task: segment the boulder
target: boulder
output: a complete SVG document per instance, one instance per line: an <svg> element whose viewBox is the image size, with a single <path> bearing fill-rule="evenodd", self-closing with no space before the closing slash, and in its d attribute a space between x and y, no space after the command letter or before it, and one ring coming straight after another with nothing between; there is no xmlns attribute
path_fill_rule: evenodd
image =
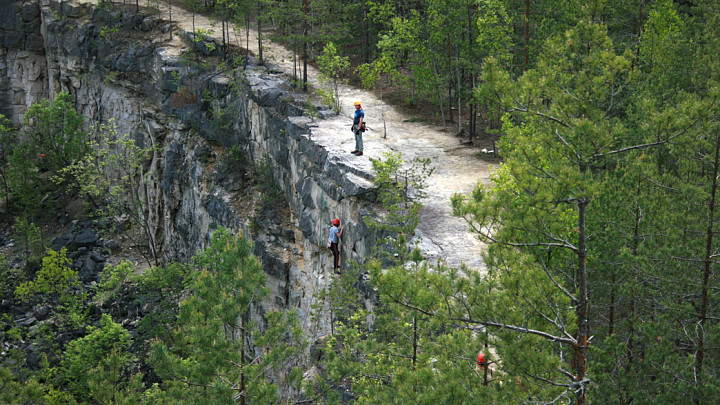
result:
<svg viewBox="0 0 720 405"><path fill-rule="evenodd" d="M154 29L156 27L157 21L156 19L149 17L145 17L142 21L140 28L143 31L150 31Z"/></svg>
<svg viewBox="0 0 720 405"><path fill-rule="evenodd" d="M31 316L31 317L17 319L16 322L19 326L24 327L28 327L34 324L37 320L37 318Z"/></svg>
<svg viewBox="0 0 720 405"><path fill-rule="evenodd" d="M26 365L29 370L39 370L41 367L41 360L40 351L36 344L32 344L27 348L26 355Z"/></svg>
<svg viewBox="0 0 720 405"><path fill-rule="evenodd" d="M83 282L89 282L95 280L98 272L98 266L96 262L91 258L87 257L77 273Z"/></svg>
<svg viewBox="0 0 720 405"><path fill-rule="evenodd" d="M106 258L96 253L91 251L88 255L94 262L99 263L104 263L106 260Z"/></svg>
<svg viewBox="0 0 720 405"><path fill-rule="evenodd" d="M50 306L45 304L40 304L42 305L37 305L33 310L33 316L40 320L45 319L46 319L49 314L50 314L51 310Z"/></svg>
<svg viewBox="0 0 720 405"><path fill-rule="evenodd" d="M27 23L39 17L40 9L36 4L31 3L27 3L22 6L20 16L23 22Z"/></svg>
<svg viewBox="0 0 720 405"><path fill-rule="evenodd" d="M66 235L68 234L56 237L51 241L55 250L59 250L64 247L68 245L73 239L72 235Z"/></svg>
<svg viewBox="0 0 720 405"><path fill-rule="evenodd" d="M115 254L121 251L121 248L118 243L111 239L104 241L104 246L111 254Z"/></svg>
<svg viewBox="0 0 720 405"><path fill-rule="evenodd" d="M85 229L73 238L73 244L79 247L89 247L93 245L97 242L99 238L97 234L91 229Z"/></svg>

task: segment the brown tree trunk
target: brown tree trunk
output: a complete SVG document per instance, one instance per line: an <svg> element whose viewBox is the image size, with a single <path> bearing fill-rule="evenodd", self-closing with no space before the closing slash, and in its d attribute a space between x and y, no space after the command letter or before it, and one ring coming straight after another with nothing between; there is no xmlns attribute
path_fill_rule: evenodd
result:
<svg viewBox="0 0 720 405"><path fill-rule="evenodd" d="M221 20L222 40L222 54L223 60L227 60L226 53L227 46L226 43L226 29L225 31L226 25L226 21L224 17Z"/></svg>
<svg viewBox="0 0 720 405"><path fill-rule="evenodd" d="M170 40L174 39L173 38L172 21L172 7L171 0L168 0L169 16L169 24L170 30L169 28L170 36Z"/></svg>
<svg viewBox="0 0 720 405"><path fill-rule="evenodd" d="M704 346L705 342L705 324L707 320L707 310L709 303L708 291L709 289L709 280L711 273L712 256L713 252L714 224L714 215L716 196L718 184L718 176L720 157L720 134L715 139L715 152L713 166L712 180L707 223L706 240L706 247L703 270L703 281L701 291L701 301L699 319L699 324L700 328L697 349L695 373L697 386L702 386L702 375L705 350ZM695 398L695 402L699 404L699 398Z"/></svg>
<svg viewBox="0 0 720 405"><path fill-rule="evenodd" d="M635 272L633 278L634 283L631 292L628 319L628 332L627 361L626 372L630 372L634 359L633 351L634 349L634 318L636 310L636 302L635 297L637 285L637 277ZM638 251L640 238L640 210L638 205L636 205L635 212L635 216L634 237L632 254L634 258L638 255ZM640 184L638 182L637 192L639 196L640 193Z"/></svg>
<svg viewBox="0 0 720 405"><path fill-rule="evenodd" d="M246 13L246 19L245 17L246 27L246 52L245 61L244 63L246 67L249 61L249 51L250 53L249 46L249 42L250 22L250 17L249 13Z"/></svg>
<svg viewBox="0 0 720 405"><path fill-rule="evenodd" d="M615 312L615 293L616 275L613 270L611 281L610 302L609 317L608 336L612 336L614 334Z"/></svg>
<svg viewBox="0 0 720 405"><path fill-rule="evenodd" d="M417 314L415 314L413 320L413 350L412 363L413 369L414 369L416 365L417 355Z"/></svg>
<svg viewBox="0 0 720 405"><path fill-rule="evenodd" d="M576 309L577 323L577 341L575 345L575 379L579 386L577 387L576 404L583 405L586 403L585 384L587 368L587 356L589 332L588 308L587 272L586 261L587 257L586 236L586 210L589 202L583 198L578 204L578 226L579 232L578 236L579 240L577 253L578 257L577 282L578 282L578 300Z"/></svg>
<svg viewBox="0 0 720 405"><path fill-rule="evenodd" d="M473 27L474 21L473 4L477 5L475 1L465 3L467 7L468 47L469 55L472 55L472 50L474 43ZM475 118L476 114L475 110L475 106L472 100L472 96L468 97L468 140L472 143L475 133ZM472 95L475 87L475 74L470 67L469 76L469 83Z"/></svg>
<svg viewBox="0 0 720 405"><path fill-rule="evenodd" d="M245 370L244 371L245 363L245 323L243 318L241 316L241 356L240 360L241 372L240 380L241 396L241 405L246 405L246 399L247 393L246 393Z"/></svg>
<svg viewBox="0 0 720 405"><path fill-rule="evenodd" d="M307 82L307 61L308 57L307 53L308 27L307 21L308 15L308 0L304 0L304 11L305 17L303 23L303 56L302 54L303 62L303 84L302 88L304 92L308 90Z"/></svg>
<svg viewBox="0 0 720 405"><path fill-rule="evenodd" d="M370 35L369 25L367 17L367 10L364 5L363 10L363 30L365 34L363 41L363 46L364 62L369 64L370 60L370 39L369 35Z"/></svg>
<svg viewBox="0 0 720 405"><path fill-rule="evenodd" d="M261 8L261 4L258 0L257 6L258 4L257 17L256 15L257 23L257 28L258 50L258 56L259 62L262 66L264 63L263 59L262 40L262 33L261 16L262 12Z"/></svg>
<svg viewBox="0 0 720 405"><path fill-rule="evenodd" d="M525 52L524 67L524 71L527 71L529 63L529 41L530 35L529 31L530 27L530 0L525 0L526 4L525 23Z"/></svg>

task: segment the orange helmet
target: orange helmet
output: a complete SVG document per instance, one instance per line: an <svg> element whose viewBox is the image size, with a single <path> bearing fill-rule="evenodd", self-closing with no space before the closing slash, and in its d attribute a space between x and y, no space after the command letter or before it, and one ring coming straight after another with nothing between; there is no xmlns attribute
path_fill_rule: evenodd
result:
<svg viewBox="0 0 720 405"><path fill-rule="evenodd" d="M354 101L354 105L356 106L361 105L361 101L357 100L358 101Z"/></svg>
<svg viewBox="0 0 720 405"><path fill-rule="evenodd" d="M340 220L336 218L332 222L333 226L339 226L340 224Z"/></svg>

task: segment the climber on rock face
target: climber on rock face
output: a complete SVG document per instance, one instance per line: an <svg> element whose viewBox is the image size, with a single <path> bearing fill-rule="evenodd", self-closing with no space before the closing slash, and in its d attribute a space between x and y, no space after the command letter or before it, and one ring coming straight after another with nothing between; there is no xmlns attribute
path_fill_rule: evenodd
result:
<svg viewBox="0 0 720 405"><path fill-rule="evenodd" d="M340 256L338 247L339 243L339 239L342 235L343 230L345 225L340 226L340 222L337 218L332 221L333 226L330 228L329 237L329 246L333 254L334 260L334 265L333 269L335 274L340 274L340 268L339 264Z"/></svg>

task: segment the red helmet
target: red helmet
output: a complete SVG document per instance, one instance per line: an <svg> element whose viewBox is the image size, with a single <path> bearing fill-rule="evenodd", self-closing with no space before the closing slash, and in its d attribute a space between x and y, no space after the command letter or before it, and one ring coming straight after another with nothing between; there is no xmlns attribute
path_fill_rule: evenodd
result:
<svg viewBox="0 0 720 405"><path fill-rule="evenodd" d="M340 220L336 218L332 222L333 226L339 226L340 224Z"/></svg>

